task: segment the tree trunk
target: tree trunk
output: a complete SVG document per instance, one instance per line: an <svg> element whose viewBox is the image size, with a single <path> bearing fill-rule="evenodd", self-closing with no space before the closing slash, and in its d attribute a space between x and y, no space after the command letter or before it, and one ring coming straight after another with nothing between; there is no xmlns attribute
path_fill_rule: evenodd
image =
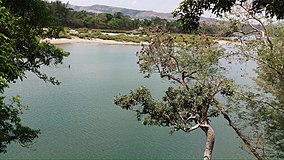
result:
<svg viewBox="0 0 284 160"><path fill-rule="evenodd" d="M206 136L206 141L204 155L204 160L211 160L212 158L213 149L215 140L215 134L213 128L208 124L204 125L200 128L205 132Z"/></svg>

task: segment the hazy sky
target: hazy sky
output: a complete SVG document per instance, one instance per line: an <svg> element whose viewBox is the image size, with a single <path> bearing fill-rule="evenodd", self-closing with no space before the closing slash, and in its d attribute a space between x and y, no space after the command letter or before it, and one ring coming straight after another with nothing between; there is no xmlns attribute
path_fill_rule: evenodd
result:
<svg viewBox="0 0 284 160"><path fill-rule="evenodd" d="M65 3L69 1L69 3L75 5L88 6L96 4L108 5L111 6L128 8L135 9L139 9L156 11L161 12L171 12L176 8L177 8L181 0L60 0Z"/></svg>

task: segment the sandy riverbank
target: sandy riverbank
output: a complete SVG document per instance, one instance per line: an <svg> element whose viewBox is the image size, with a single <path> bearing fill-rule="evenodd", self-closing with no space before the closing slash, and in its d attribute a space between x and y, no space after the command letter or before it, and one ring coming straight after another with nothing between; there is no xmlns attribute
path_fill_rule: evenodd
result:
<svg viewBox="0 0 284 160"><path fill-rule="evenodd" d="M129 42L122 42L111 40L95 39L90 39L74 38L70 39L64 38L59 38L57 39L53 38L51 39L47 39L41 40L47 42L48 42L52 44L58 45L62 44L79 43L83 43L100 44L111 44L116 45L114 44L119 45L141 45L142 43L142 41L141 43ZM147 43L143 43L144 44L146 44Z"/></svg>
<svg viewBox="0 0 284 160"><path fill-rule="evenodd" d="M63 44L81 43L98 44L102 44L119 45L148 45L148 42L134 43L136 42L121 42L112 40L96 39L90 39L74 38L70 39L64 38L54 38L50 39L48 38L41 41L43 41L48 42L52 44L58 45ZM232 45L239 44L236 42L228 41L224 40L218 40L216 41L220 44L218 45Z"/></svg>
<svg viewBox="0 0 284 160"><path fill-rule="evenodd" d="M223 45L242 45L240 44L242 43L233 41L223 40L219 40L215 41L219 43L218 44L222 46Z"/></svg>

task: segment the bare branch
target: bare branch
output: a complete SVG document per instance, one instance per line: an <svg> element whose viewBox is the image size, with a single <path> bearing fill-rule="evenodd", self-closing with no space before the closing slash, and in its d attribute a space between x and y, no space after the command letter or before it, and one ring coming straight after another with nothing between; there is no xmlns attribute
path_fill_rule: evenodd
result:
<svg viewBox="0 0 284 160"><path fill-rule="evenodd" d="M182 85L183 85L182 81L178 78L177 78L172 75L160 72L160 76L161 78L168 77L170 81L170 79L172 79L181 84Z"/></svg>
<svg viewBox="0 0 284 160"><path fill-rule="evenodd" d="M230 126L231 126L233 130L234 130L244 143L250 152L259 160L263 160L263 159L253 146L251 145L248 139L236 126L232 121L229 116L226 112L223 107L220 106L220 102L216 99L214 99L214 101L216 105L216 106L222 114L224 118L228 121L229 125Z"/></svg>
<svg viewBox="0 0 284 160"><path fill-rule="evenodd" d="M197 117L192 115L186 119L186 121L193 120L197 120Z"/></svg>
<svg viewBox="0 0 284 160"><path fill-rule="evenodd" d="M251 27L255 30L261 33L262 37L266 39L266 41L264 41L265 43L268 42L271 50L273 50L273 45L271 40L270 39L269 34L265 25L259 18L257 18L250 8L247 8L242 5L240 5L253 19L254 20L255 20L260 24L263 29L263 31L259 29L258 29L252 24L250 23L252 22L246 21L249 23L250 27Z"/></svg>
<svg viewBox="0 0 284 160"><path fill-rule="evenodd" d="M174 58L175 64L176 62L177 69L179 73L182 73L180 67L178 60L176 59L177 58L171 55L170 56L173 60Z"/></svg>
<svg viewBox="0 0 284 160"><path fill-rule="evenodd" d="M181 128L184 132L191 132L199 128L200 128L200 123L196 124L195 126L188 128L185 127Z"/></svg>

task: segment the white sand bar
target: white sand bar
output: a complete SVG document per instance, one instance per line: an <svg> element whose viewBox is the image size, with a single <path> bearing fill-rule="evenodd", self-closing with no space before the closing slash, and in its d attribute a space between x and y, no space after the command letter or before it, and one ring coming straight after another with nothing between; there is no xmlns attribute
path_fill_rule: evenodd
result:
<svg viewBox="0 0 284 160"><path fill-rule="evenodd" d="M101 44L111 44L128 45L137 45L146 44L148 43L140 42L142 43L128 42L120 42L112 40L95 39L90 39L74 38L70 39L64 38L60 38L56 39L54 38L50 39L48 38L41 41L52 43L50 44L62 44L79 43L84 43Z"/></svg>

